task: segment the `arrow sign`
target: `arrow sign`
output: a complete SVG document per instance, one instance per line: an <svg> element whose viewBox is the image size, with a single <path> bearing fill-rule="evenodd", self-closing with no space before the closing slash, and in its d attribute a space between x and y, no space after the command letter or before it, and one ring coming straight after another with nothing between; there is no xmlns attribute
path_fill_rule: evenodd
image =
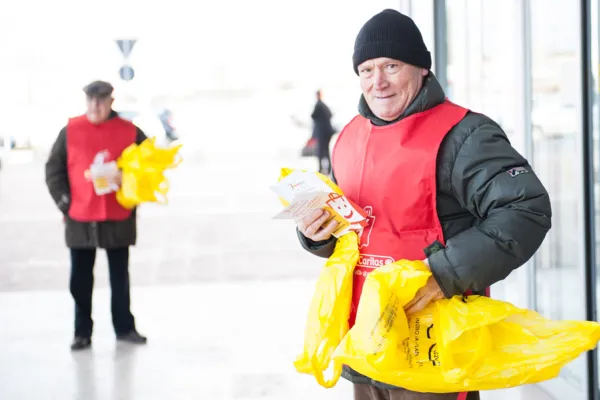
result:
<svg viewBox="0 0 600 400"><path fill-rule="evenodd" d="M127 39L123 40L121 39L116 41L122 53L125 58L129 57L134 46L137 40L133 39Z"/></svg>

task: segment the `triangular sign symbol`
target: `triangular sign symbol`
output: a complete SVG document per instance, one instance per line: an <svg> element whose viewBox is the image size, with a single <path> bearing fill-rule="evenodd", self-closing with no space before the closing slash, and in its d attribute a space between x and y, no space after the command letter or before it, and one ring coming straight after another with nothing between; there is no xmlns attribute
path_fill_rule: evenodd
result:
<svg viewBox="0 0 600 400"><path fill-rule="evenodd" d="M116 40L117 43L122 53L125 58L129 57L134 46L137 40L133 39L128 39L126 40Z"/></svg>

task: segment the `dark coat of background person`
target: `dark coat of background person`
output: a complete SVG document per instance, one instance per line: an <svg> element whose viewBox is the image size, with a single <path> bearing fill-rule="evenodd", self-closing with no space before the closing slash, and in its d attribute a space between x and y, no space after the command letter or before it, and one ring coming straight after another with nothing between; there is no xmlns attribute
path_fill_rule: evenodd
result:
<svg viewBox="0 0 600 400"><path fill-rule="evenodd" d="M313 137L317 139L317 149L316 156L320 158L328 157L329 153L329 143L335 131L331 123L332 114L328 106L323 101L319 100L316 103L311 117L313 121Z"/></svg>

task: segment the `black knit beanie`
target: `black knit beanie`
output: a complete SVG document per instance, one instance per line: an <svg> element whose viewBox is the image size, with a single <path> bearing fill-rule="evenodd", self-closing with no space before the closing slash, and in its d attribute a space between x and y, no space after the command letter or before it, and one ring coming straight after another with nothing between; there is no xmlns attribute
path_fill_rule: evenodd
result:
<svg viewBox="0 0 600 400"><path fill-rule="evenodd" d="M354 71L358 74L358 65L367 60L382 57L392 58L421 68L430 69L432 63L430 53L427 49L419 29L411 18L393 9L386 9L373 17L364 24L357 36L354 47L353 62Z"/></svg>

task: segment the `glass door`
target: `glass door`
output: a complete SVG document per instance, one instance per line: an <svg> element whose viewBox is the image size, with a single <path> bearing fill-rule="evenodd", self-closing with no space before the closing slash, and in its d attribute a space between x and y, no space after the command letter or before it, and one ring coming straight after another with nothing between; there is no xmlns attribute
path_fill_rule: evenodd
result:
<svg viewBox="0 0 600 400"><path fill-rule="evenodd" d="M586 319L585 282L585 248L583 152L581 71L582 67L580 10L579 3L571 0L530 0L532 106L532 148L534 168L550 194L553 212L553 226L542 246L535 257L535 300L537 311L549 319ZM587 359L585 354L561 370L560 378L539 385L557 399L564 398L575 400L588 399Z"/></svg>

